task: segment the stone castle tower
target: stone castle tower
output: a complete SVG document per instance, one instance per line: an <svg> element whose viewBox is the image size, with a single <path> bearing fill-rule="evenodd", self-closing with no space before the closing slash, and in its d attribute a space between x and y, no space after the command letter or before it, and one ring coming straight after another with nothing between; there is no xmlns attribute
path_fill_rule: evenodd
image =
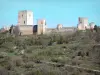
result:
<svg viewBox="0 0 100 75"><path fill-rule="evenodd" d="M33 25L33 12L32 11L22 10L24 11L20 11L18 14L18 25Z"/></svg>
<svg viewBox="0 0 100 75"><path fill-rule="evenodd" d="M46 21L43 19L39 19L37 22L38 27L37 28L37 32L38 36L40 34L45 34L46 30Z"/></svg>
<svg viewBox="0 0 100 75"><path fill-rule="evenodd" d="M18 33L22 35L28 35L33 34L33 12L28 10L21 10L23 11L19 11L18 16L18 23L14 29L16 31L16 35Z"/></svg>
<svg viewBox="0 0 100 75"><path fill-rule="evenodd" d="M95 25L95 24L96 23L92 22L88 25L90 25L90 29L93 29Z"/></svg>
<svg viewBox="0 0 100 75"><path fill-rule="evenodd" d="M58 24L57 27L58 31L59 30L64 26L62 24Z"/></svg>
<svg viewBox="0 0 100 75"><path fill-rule="evenodd" d="M78 26L78 30L84 30L89 28L88 25L88 18L80 17L79 16Z"/></svg>

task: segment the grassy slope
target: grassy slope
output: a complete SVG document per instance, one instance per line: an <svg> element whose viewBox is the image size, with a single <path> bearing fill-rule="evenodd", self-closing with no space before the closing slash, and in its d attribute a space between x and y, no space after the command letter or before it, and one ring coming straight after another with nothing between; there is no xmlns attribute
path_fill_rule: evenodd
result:
<svg viewBox="0 0 100 75"><path fill-rule="evenodd" d="M80 71L76 69L71 69L74 71L72 72L69 67L67 69L64 67L63 66L59 67L55 65L46 64L41 61L48 62L53 62L57 63L66 64L74 66L78 66L86 68L100 70L100 62L99 60L100 58L98 58L100 54L99 54L100 52L98 47L94 48L94 46L99 44L99 33L93 33L89 31L85 32L77 32L71 35L64 35L60 36L56 35L46 36L47 35L41 36L29 36L27 37L23 36L14 38L9 36L7 38L6 34L1 34L1 37L4 37L0 39L0 66L8 71L9 71L10 75L22 75L20 74L29 75L83 75L81 74L85 75L87 74L91 75L95 75L94 73L90 72ZM21 54L21 51L24 51L24 54ZM97 75L99 75L98 73Z"/></svg>

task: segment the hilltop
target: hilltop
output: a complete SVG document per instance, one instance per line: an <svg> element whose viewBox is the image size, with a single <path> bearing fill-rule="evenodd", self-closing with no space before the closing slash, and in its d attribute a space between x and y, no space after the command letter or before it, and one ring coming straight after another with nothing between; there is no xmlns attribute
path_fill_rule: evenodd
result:
<svg viewBox="0 0 100 75"><path fill-rule="evenodd" d="M0 73L3 73L3 75L100 75L100 49L99 51L100 45L100 31L96 32L92 32L89 30L85 30L87 31L77 31L74 33L70 34L66 33L62 34L53 34L53 33L49 35L38 35L22 36L14 37L8 34L9 33L4 33L0 34Z"/></svg>

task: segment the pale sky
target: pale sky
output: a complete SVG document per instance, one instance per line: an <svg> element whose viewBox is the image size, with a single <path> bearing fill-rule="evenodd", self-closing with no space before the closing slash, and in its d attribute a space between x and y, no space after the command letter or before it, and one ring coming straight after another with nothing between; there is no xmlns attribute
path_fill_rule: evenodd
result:
<svg viewBox="0 0 100 75"><path fill-rule="evenodd" d="M29 10L33 11L34 15L34 24L36 24L36 20L39 19L43 18L46 19L47 23L47 26L51 28L53 28L57 26L57 24L63 24L63 26L77 26L78 21L78 17L87 17L89 20L89 22L94 22L98 25L100 25L100 1L98 0L0 0L0 27L2 27L4 25L8 25L15 24L15 25L17 24L18 12L18 11L23 10Z"/></svg>

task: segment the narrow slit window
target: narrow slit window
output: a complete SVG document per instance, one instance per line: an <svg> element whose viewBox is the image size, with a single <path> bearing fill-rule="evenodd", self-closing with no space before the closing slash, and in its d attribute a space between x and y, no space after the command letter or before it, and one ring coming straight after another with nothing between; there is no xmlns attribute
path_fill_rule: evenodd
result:
<svg viewBox="0 0 100 75"><path fill-rule="evenodd" d="M25 25L25 20L24 23Z"/></svg>
<svg viewBox="0 0 100 75"><path fill-rule="evenodd" d="M23 15L22 16L23 18Z"/></svg>

